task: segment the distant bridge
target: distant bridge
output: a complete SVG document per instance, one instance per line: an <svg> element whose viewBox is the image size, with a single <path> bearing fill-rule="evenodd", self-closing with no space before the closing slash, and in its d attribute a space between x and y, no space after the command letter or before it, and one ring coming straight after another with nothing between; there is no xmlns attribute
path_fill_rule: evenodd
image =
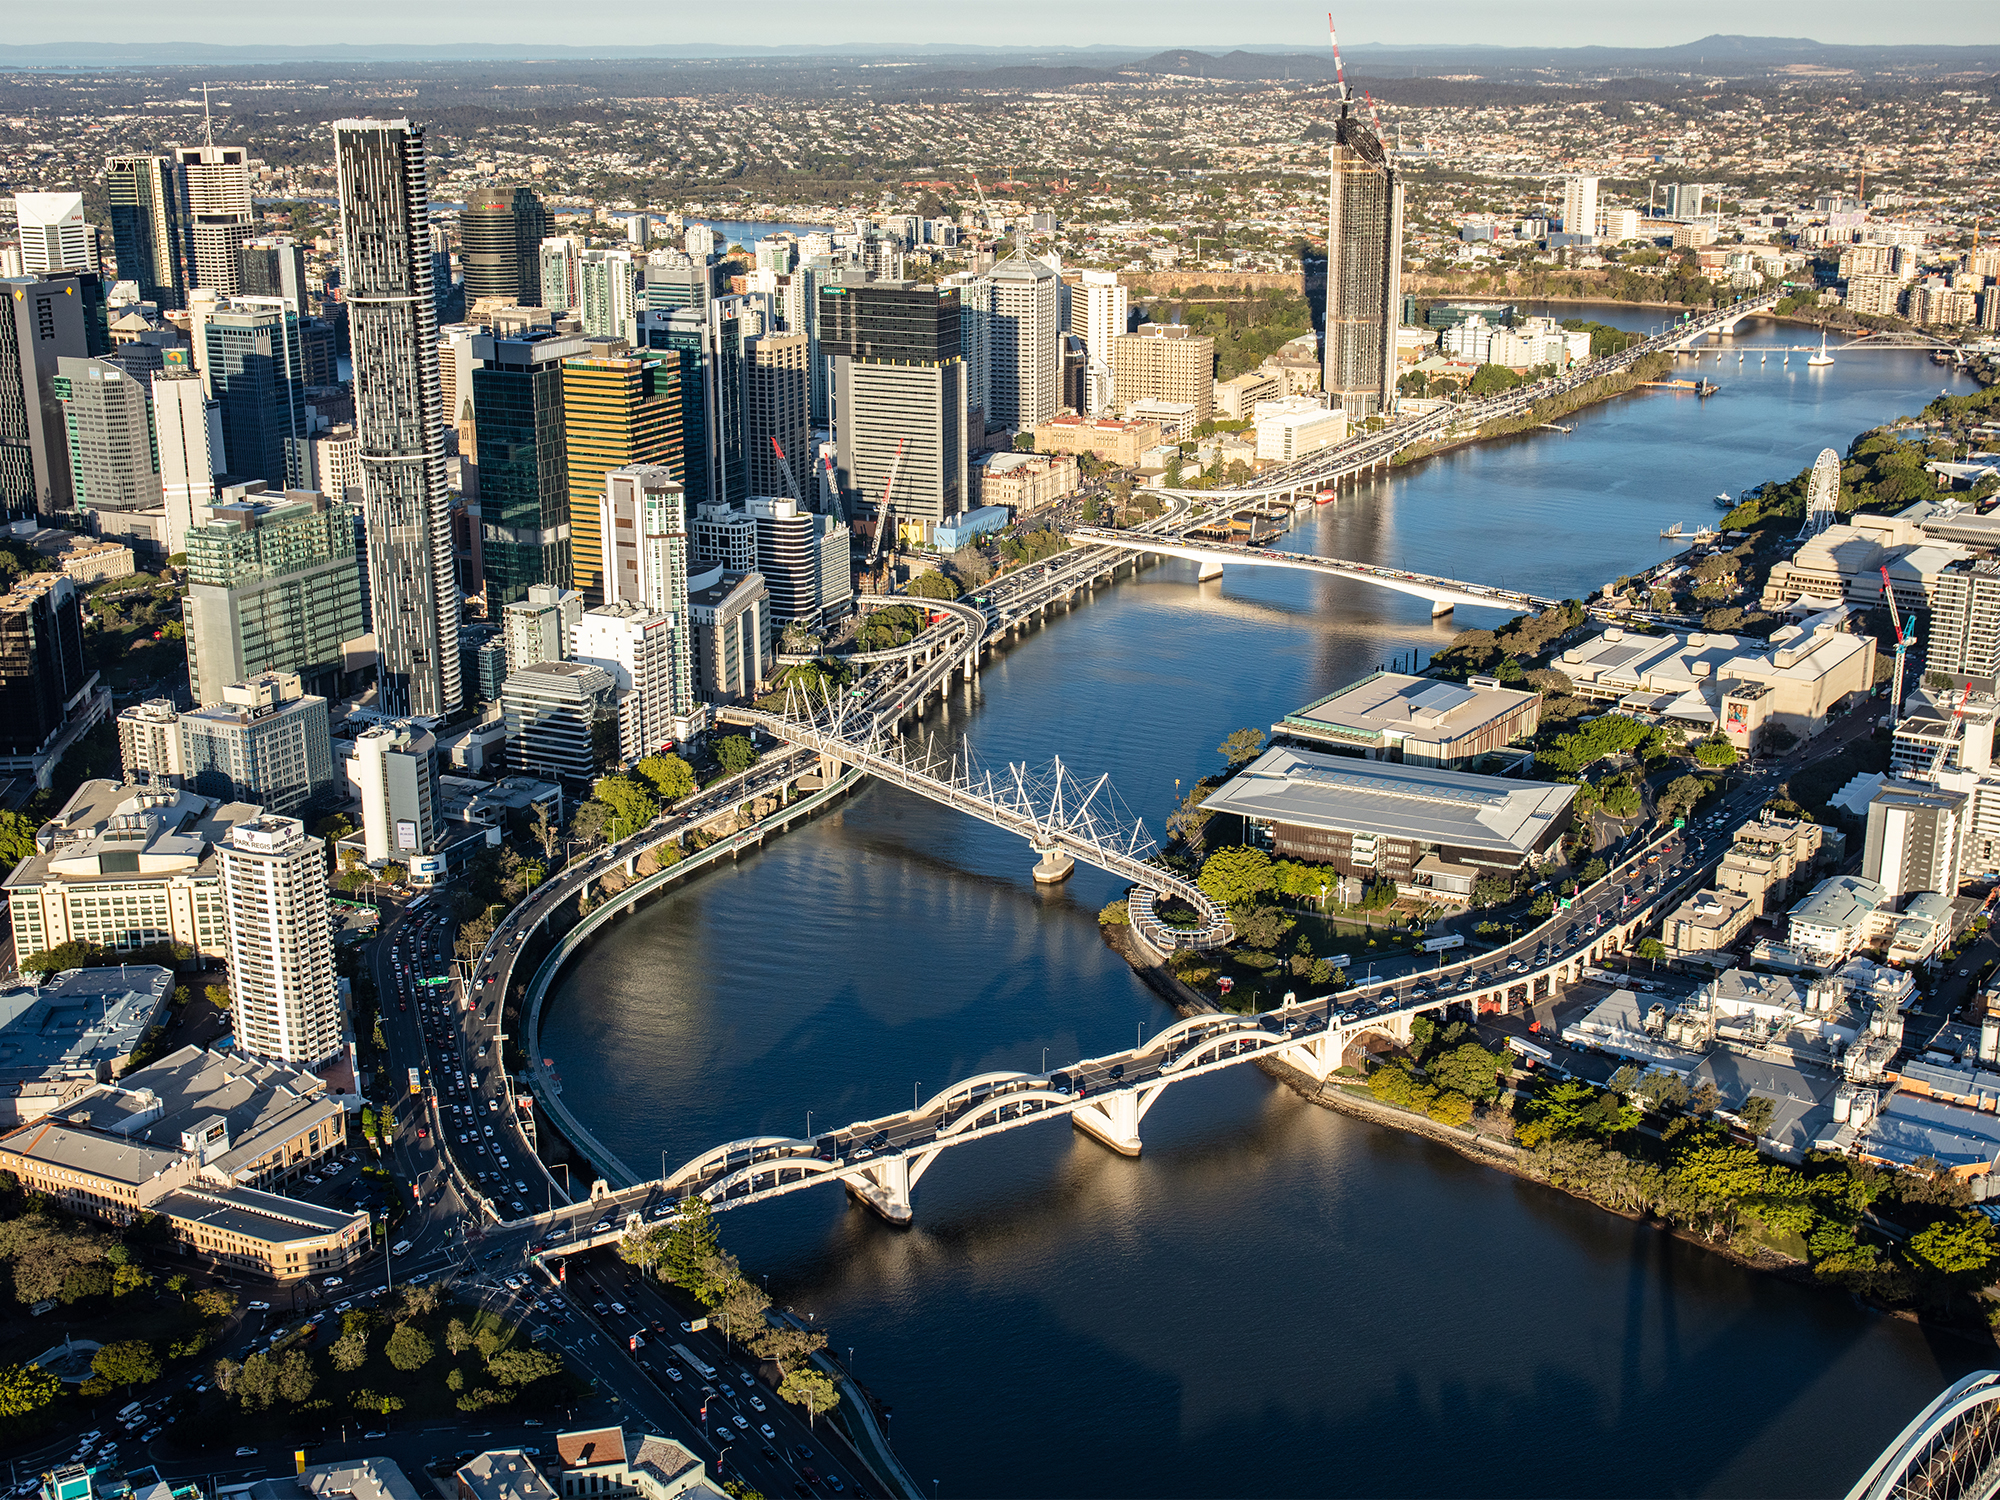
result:
<svg viewBox="0 0 2000 1500"><path fill-rule="evenodd" d="M1081 543L1191 559L1200 563L1202 580L1222 575L1226 563L1314 572L1326 576L1347 578L1428 600L1434 616L1449 614L1460 604L1535 613L1560 602L1531 594L1342 559L1254 547L1080 526L1065 533L1071 540Z"/></svg>

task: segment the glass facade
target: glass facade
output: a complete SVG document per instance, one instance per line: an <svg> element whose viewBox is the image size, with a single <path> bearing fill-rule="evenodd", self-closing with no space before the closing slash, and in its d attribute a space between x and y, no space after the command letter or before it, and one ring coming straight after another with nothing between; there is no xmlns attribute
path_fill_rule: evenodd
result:
<svg viewBox="0 0 2000 1500"><path fill-rule="evenodd" d="M506 339L481 336L474 340L475 365L471 377L477 421L482 556L490 609L518 601L534 584L567 584L571 574L568 471L565 441L563 358L580 356L588 346L580 338L563 337Z"/></svg>
<svg viewBox="0 0 2000 1500"><path fill-rule="evenodd" d="M573 358L563 362L563 413L569 506L570 582L592 606L606 602L602 565L602 540L599 516L608 472L638 464L662 465L682 476L685 451L694 451L686 433L680 365L666 353L645 352L613 358Z"/></svg>

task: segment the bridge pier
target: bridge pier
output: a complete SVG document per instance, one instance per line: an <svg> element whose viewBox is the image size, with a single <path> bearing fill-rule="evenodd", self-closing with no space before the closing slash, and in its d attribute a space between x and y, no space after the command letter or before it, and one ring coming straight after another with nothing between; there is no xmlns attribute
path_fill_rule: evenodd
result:
<svg viewBox="0 0 2000 1500"><path fill-rule="evenodd" d="M1454 612L1455 606L1451 600L1434 600L1432 604L1431 613L1433 619L1449 616Z"/></svg>
<svg viewBox="0 0 2000 1500"><path fill-rule="evenodd" d="M1143 1110L1136 1089L1122 1089L1105 1096L1099 1104L1083 1106L1071 1113L1072 1124L1121 1155L1134 1158L1141 1154L1142 1144L1138 1131Z"/></svg>
<svg viewBox="0 0 2000 1500"><path fill-rule="evenodd" d="M1205 559L1200 562L1198 572L1198 582L1204 582L1223 577L1224 568L1220 562L1209 559Z"/></svg>
<svg viewBox="0 0 2000 1500"><path fill-rule="evenodd" d="M910 1198L911 1176L908 1156L899 1154L887 1157L862 1169L862 1175L845 1177L843 1181L850 1195L891 1224L906 1226L912 1222L913 1210Z"/></svg>
<svg viewBox="0 0 2000 1500"><path fill-rule="evenodd" d="M1043 845L1031 843L1031 847L1038 857L1032 873L1036 884L1057 884L1067 879L1074 869L1074 859L1055 844Z"/></svg>

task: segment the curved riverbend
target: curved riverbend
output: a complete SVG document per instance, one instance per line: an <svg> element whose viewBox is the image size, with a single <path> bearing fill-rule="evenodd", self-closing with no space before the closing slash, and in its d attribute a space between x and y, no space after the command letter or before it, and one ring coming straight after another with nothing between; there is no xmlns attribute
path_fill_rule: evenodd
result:
<svg viewBox="0 0 2000 1500"><path fill-rule="evenodd" d="M1053 1124L950 1153L918 1188L914 1227L895 1231L830 1187L726 1217L727 1242L785 1303L816 1313L861 1378L895 1407L891 1435L912 1473L949 1495L1838 1493L1977 1351L1738 1266L1407 1135L1313 1108L1248 1067L1171 1089L1145 1121L1145 1154L1128 1160ZM564 1101L632 1167L673 1166L726 1139L879 1115L959 1077L1098 1054L1174 1019L1099 936L1094 913L1118 887L1084 867L1063 888L1034 888L1018 839L874 786L817 820L656 900L581 951L549 1004L542 1045L570 1082ZM1538 434L1456 450L1321 507L1282 546L1572 597L1669 552L1662 526L1713 518L1712 495L1795 473L1817 453L1934 396L1942 374L1917 354L1877 354L1813 372L1722 368L1720 396L1634 395L1575 414L1575 435ZM969 731L986 761L1062 756L1080 773L1109 769L1126 801L1157 825L1182 778L1213 768L1223 734L1276 716L1376 665L1443 645L1455 625L1362 585L1254 569L1201 586L1180 562L1119 582L994 658L932 725ZM1643 309L1588 309L1608 322ZM1457 627L1498 623L1463 610Z"/></svg>

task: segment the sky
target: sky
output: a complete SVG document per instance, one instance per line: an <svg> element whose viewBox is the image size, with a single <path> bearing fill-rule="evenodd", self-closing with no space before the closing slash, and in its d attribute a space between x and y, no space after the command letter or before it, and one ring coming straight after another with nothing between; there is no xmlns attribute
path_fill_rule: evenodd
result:
<svg viewBox="0 0 2000 1500"><path fill-rule="evenodd" d="M266 0L186 0L172 8L176 35L216 44L294 42L305 32L318 40L432 45L472 39L495 43L590 45L688 43L808 44L923 42L1011 46L1052 44L1137 46L1324 45L1323 12L1286 0L1234 0L1226 6L1192 0L1097 0L1081 6L1050 0L1011 0L1006 4L937 4L935 0L760 0L749 6L677 4L633 5L623 0L571 0L557 8L541 0L452 0L412 6L407 0L345 0L326 11L274 4ZM1340 20L1343 43L1671 46L1714 34L1789 36L1843 44L2000 43L2000 6L1989 0L1943 0L1906 10L1870 0L1831 0L1809 7L1758 0L1680 0L1670 5L1607 4L1600 0L1373 0ZM87 7L24 4L12 13L5 40L17 44L158 36L158 0L104 0Z"/></svg>

